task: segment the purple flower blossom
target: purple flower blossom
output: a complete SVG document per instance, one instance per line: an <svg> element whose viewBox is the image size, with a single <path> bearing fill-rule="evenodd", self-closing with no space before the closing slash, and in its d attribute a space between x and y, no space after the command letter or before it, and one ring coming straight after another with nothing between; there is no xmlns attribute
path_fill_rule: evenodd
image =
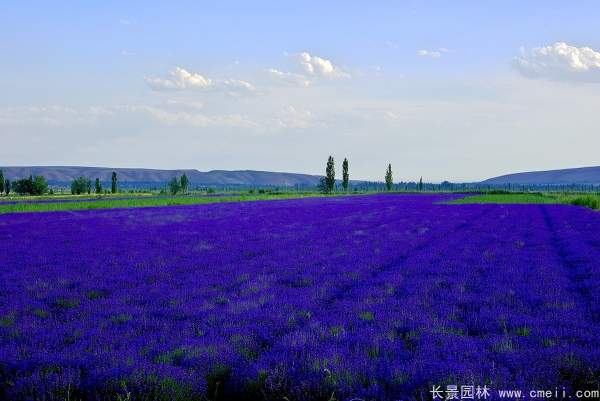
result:
<svg viewBox="0 0 600 401"><path fill-rule="evenodd" d="M600 369L600 215L584 208L556 205L440 205L451 196L380 195L230 203L195 206L0 215L0 399L18 400L111 399L129 394L135 399L288 399L292 400L341 399L427 399L432 385L486 385L494 390L502 387L587 389L597 386Z"/></svg>

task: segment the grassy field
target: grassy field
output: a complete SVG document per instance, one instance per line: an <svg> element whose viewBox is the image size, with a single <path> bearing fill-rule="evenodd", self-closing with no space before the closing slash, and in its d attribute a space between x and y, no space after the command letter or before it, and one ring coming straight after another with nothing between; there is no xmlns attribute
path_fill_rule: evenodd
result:
<svg viewBox="0 0 600 401"><path fill-rule="evenodd" d="M290 193L288 194L268 194L206 197L175 197L153 198L145 198L141 196L135 199L113 199L86 201L86 200L70 202L40 203L29 202L25 203L0 205L0 214L24 212L36 212L97 209L118 208L150 207L163 206L202 204L222 202L250 201L284 199L323 196L319 194L313 193L308 194L302 193Z"/></svg>
<svg viewBox="0 0 600 401"><path fill-rule="evenodd" d="M482 204L486 203L499 204L538 204L543 203L545 204L560 203L556 197L552 196L534 193L515 193L513 194L484 194L465 197L449 202L453 204Z"/></svg>
<svg viewBox="0 0 600 401"><path fill-rule="evenodd" d="M125 192L113 194L110 193L106 194L82 194L78 195L70 194L59 194L36 196L11 194L8 196L0 196L0 204L3 202L11 202L15 201L26 202L26 201L35 202L45 200L75 200L79 199L83 201L89 199L108 199L124 197L140 197L155 196L159 195L157 191L156 193L150 192Z"/></svg>
<svg viewBox="0 0 600 401"><path fill-rule="evenodd" d="M49 203L30 201L13 204L0 204L0 214L24 212L36 212L122 208L148 207L182 205L205 204L211 203L285 199L324 196L332 196L318 193L297 193L262 194L235 194L220 196L169 196L161 197L144 195L128 197L124 199L106 197L91 199L87 197L78 202L76 197L39 197L34 200L57 200L57 202ZM448 202L450 204L567 204L583 206L596 210L600 209L600 194L552 193L507 193L505 194L488 194L470 195ZM67 202L60 202L61 199L68 200Z"/></svg>
<svg viewBox="0 0 600 401"><path fill-rule="evenodd" d="M539 193L515 193L511 194L486 194L471 196L455 200L449 203L456 204L483 204L487 203L500 204L568 204L582 206L597 210L600 209L600 194L555 193L549 193L545 194Z"/></svg>

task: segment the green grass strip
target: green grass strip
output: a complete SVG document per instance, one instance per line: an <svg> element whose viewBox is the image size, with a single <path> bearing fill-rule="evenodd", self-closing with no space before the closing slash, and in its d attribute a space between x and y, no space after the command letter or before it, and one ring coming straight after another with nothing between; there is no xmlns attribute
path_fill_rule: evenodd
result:
<svg viewBox="0 0 600 401"><path fill-rule="evenodd" d="M4 205L0 205L0 214L30 212L66 211L73 210L87 210L100 209L123 208L150 207L204 204L226 202L255 201L264 200L290 199L323 196L328 195L314 194L262 194L260 195L226 196L212 197L172 197L145 199L141 196L140 199L122 199L90 201L55 203L25 203Z"/></svg>
<svg viewBox="0 0 600 401"><path fill-rule="evenodd" d="M486 194L470 196L448 202L451 204L564 204L582 206L596 210L600 209L600 194L555 193L515 193L513 194Z"/></svg>
<svg viewBox="0 0 600 401"><path fill-rule="evenodd" d="M557 197L533 193L525 193L523 194L518 193L514 194L486 194L469 196L448 202L454 204L532 204L546 204L561 203Z"/></svg>

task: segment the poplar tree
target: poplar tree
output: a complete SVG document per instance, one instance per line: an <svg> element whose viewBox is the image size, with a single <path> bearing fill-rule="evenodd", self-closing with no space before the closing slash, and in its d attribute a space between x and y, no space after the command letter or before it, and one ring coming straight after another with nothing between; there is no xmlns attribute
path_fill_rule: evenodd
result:
<svg viewBox="0 0 600 401"><path fill-rule="evenodd" d="M169 183L170 194L175 195L181 190L179 180L175 177L173 177Z"/></svg>
<svg viewBox="0 0 600 401"><path fill-rule="evenodd" d="M95 190L96 194L100 194L102 191L102 186L100 182L99 178L96 178L95 183Z"/></svg>
<svg viewBox="0 0 600 401"><path fill-rule="evenodd" d="M385 182L387 190L389 191L392 189L393 181L392 168L391 164L389 164L385 175Z"/></svg>
<svg viewBox="0 0 600 401"><path fill-rule="evenodd" d="M349 169L348 162L347 158L345 158L342 165L343 171L343 179L342 184L345 192L346 191L348 190L349 182Z"/></svg>
<svg viewBox="0 0 600 401"><path fill-rule="evenodd" d="M182 193L186 193L188 189L188 185L189 181L185 173L181 176L180 181L180 188Z"/></svg>
<svg viewBox="0 0 600 401"><path fill-rule="evenodd" d="M335 170L334 159L330 154L326 167L326 183L328 191L331 192L334 190L335 184Z"/></svg>
<svg viewBox="0 0 600 401"><path fill-rule="evenodd" d="M5 182L3 172L4 171L0 170L0 193L1 195L4 191L4 186Z"/></svg>
<svg viewBox="0 0 600 401"><path fill-rule="evenodd" d="M115 194L116 193L118 188L117 185L118 185L117 178L117 173L113 171L112 173L111 182L111 193Z"/></svg>

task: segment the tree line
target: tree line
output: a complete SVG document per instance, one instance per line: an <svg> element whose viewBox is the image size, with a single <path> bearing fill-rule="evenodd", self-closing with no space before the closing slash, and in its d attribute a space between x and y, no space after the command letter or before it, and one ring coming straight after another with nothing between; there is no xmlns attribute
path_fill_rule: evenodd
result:
<svg viewBox="0 0 600 401"><path fill-rule="evenodd" d="M92 194L92 182L89 178L81 176L75 179L71 183L71 193L76 195L83 194ZM93 189L95 194L109 193L109 191L104 189L101 182L99 178L96 178L94 182ZM111 186L110 193L114 194L118 192L118 182L117 173L113 171L111 175Z"/></svg>
<svg viewBox="0 0 600 401"><path fill-rule="evenodd" d="M43 176L33 176L31 175L27 178L16 180L11 182L9 179L5 179L2 169L0 172L0 194L3 193L8 196L12 192L20 194L42 195L48 192L48 184L46 180Z"/></svg>
<svg viewBox="0 0 600 401"><path fill-rule="evenodd" d="M31 175L27 178L12 181L4 178L4 173L0 169L0 194L4 194L8 196L11 192L21 195L30 195L37 196L46 194L52 192L45 177L40 175L35 176ZM78 177L71 182L71 194L90 194L92 191L91 179L84 177ZM118 188L117 173L112 171L111 180L111 193L118 193ZM104 191L99 178L95 178L94 189L95 193L100 194Z"/></svg>
<svg viewBox="0 0 600 401"><path fill-rule="evenodd" d="M325 176L321 178L318 187L319 191L323 193L333 193L336 187L335 166L335 159L330 155L327 161L325 171ZM347 192L349 187L349 162L345 157L342 164L342 187L344 192ZM393 187L393 175L391 162L389 163L385 172L384 180L387 191L391 191ZM421 177L417 185L417 191L423 191L423 181Z"/></svg>
<svg viewBox="0 0 600 401"><path fill-rule="evenodd" d="M40 175L35 176L31 175L27 178L15 180L11 182L9 179L5 179L3 171L0 169L0 195L4 194L8 196L11 192L21 195L30 195L37 196L46 194L52 192L45 177ZM117 173L113 171L111 175L111 184L110 191L104 189L99 178L95 178L93 185L90 178L81 176L72 180L70 187L71 193L75 195L97 193L95 194L109 193L116 194L119 190ZM188 193L189 180L185 172L180 178L174 177L168 184L171 194Z"/></svg>

